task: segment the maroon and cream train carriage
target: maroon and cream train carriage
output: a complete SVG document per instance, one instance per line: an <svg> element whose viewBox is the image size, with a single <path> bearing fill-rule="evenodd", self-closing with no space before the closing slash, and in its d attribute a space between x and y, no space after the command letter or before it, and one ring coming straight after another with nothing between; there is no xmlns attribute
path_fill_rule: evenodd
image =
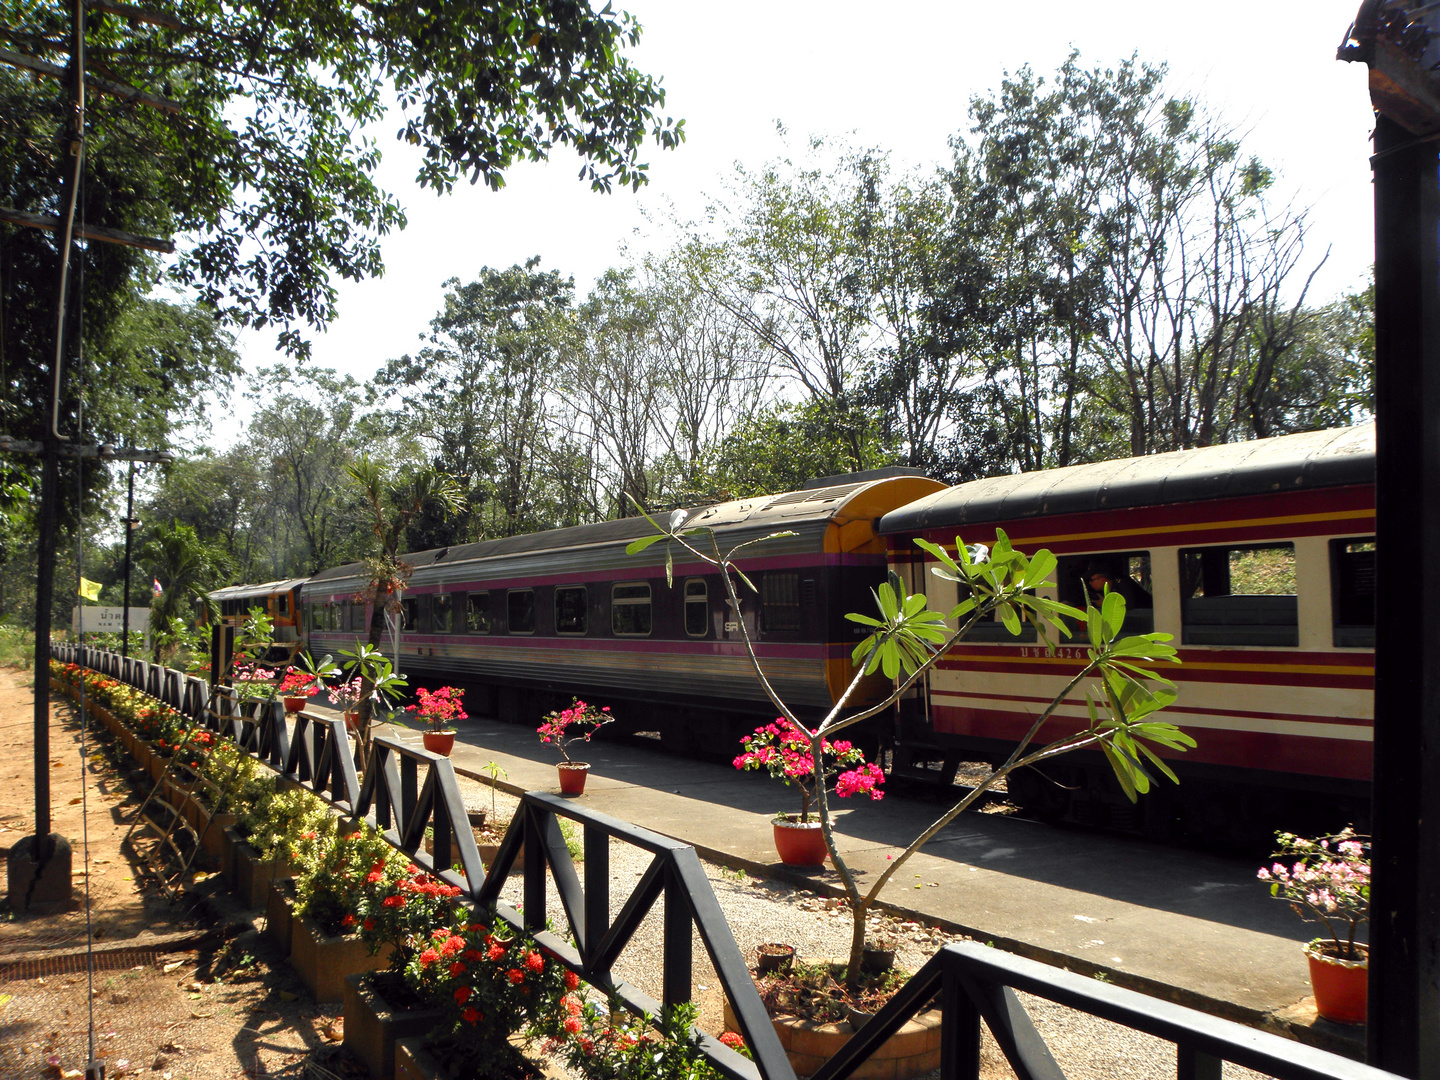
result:
<svg viewBox="0 0 1440 1080"><path fill-rule="evenodd" d="M739 736L774 714L749 665L736 616L728 608L722 581L713 568L676 552L672 586L667 586L663 544L632 557L626 543L654 532L641 517L408 554L414 570L404 595L399 647L401 670L420 682L459 681L474 688L469 705L520 721L537 722L544 711L574 695L611 706L631 730L656 730L675 748L733 755ZM787 493L729 502L691 510L688 522L713 528L722 549L781 530L795 534L751 547L742 563L760 595L742 600L742 614L768 677L788 702L812 714L828 708L851 677L850 653L860 630L843 616L873 607L870 592L886 574L885 546L875 527L885 513L941 488L937 482L913 475L863 475ZM353 565L320 572L301 591L311 652L336 652L366 633L371 613L360 600L362 567ZM886 685L876 682L866 693L883 696Z"/></svg>
<svg viewBox="0 0 1440 1080"><path fill-rule="evenodd" d="M1080 607L1089 588L1109 582L1129 600L1129 629L1171 633L1184 664L1163 666L1180 693L1167 715L1199 744L1173 762L1182 785L1164 784L1132 809L1100 759L1064 758L1040 774L1014 776L1011 794L1052 815L1159 835L1177 828L1191 835L1259 834L1294 824L1298 815L1336 825L1367 819L1373 734L1374 428L1368 425L980 480L934 493L889 513L880 523L896 569L947 607L955 600L955 586L928 573L932 560L912 542L916 536L941 544L992 542L999 526L1021 551L1047 547L1060 559L1051 595ZM996 624L953 652L930 677L927 692L906 702L897 721L897 765L998 761L1081 662L1082 649L1066 648L1049 657L1029 626L1018 640ZM1084 700L1051 723L1046 741L1080 725Z"/></svg>

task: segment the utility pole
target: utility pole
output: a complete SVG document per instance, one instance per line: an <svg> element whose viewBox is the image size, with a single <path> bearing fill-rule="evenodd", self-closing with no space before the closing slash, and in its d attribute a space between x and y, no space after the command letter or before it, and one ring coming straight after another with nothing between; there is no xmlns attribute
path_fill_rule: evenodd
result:
<svg viewBox="0 0 1440 1080"><path fill-rule="evenodd" d="M132 542L134 530L138 522L133 516L133 503L135 464L131 460L129 467L126 515L123 522L126 529L125 538L123 608L122 621L122 658L128 658L130 619Z"/></svg>
<svg viewBox="0 0 1440 1080"><path fill-rule="evenodd" d="M68 296L69 269L76 239L75 218L84 161L85 111L85 0L71 0L70 63L62 75L70 94L65 126L60 137L62 171L59 219L24 222L37 227L55 230L58 268L50 413L40 441L0 436L0 452L35 454L41 458L41 502L38 523L33 729L35 832L18 840L7 856L7 896L14 912L67 903L71 897L72 857L68 839L51 832L49 711L50 699L49 655L56 560L56 537L59 494L59 463L61 458L169 461L171 454L153 451L115 451L114 447L76 444L59 431L69 311ZM167 242L115 232L115 236L98 236L87 230L89 239L174 250Z"/></svg>
<svg viewBox="0 0 1440 1080"><path fill-rule="evenodd" d="M1440 76L1440 11L1434 3L1363 0L1337 58L1367 63L1370 99L1375 110L1374 153L1376 456L1376 613L1372 871L1367 1032L1367 1063L1416 1080L1440 1080L1440 624L1417 615L1440 605L1440 158Z"/></svg>

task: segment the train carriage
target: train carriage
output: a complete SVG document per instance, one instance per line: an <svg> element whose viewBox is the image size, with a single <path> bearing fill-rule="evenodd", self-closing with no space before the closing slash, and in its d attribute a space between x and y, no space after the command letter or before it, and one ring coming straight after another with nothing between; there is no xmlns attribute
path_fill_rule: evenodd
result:
<svg viewBox="0 0 1440 1080"><path fill-rule="evenodd" d="M632 730L655 730L676 749L733 755L739 736L774 714L750 666L737 620L714 568L676 550L672 585L667 585L663 544L632 557L626 543L654 532L644 518L631 518L405 555L414 569L404 594L399 647L400 669L422 682L461 681L476 689L471 706L529 722L573 693L612 706ZM768 677L788 702L813 716L826 710L851 677L850 654L858 631L843 615L872 606L869 593L886 574L885 546L874 530L883 514L943 487L906 469L819 481L799 491L717 504L690 511L687 524L712 528L721 550L780 531L794 534L753 546L742 564L761 595L742 598L742 615ZM336 652L366 633L373 613L363 599L364 568L358 564L318 573L302 589L311 652ZM878 680L865 689L870 698L883 697L886 687Z"/></svg>
<svg viewBox="0 0 1440 1080"><path fill-rule="evenodd" d="M998 526L1021 551L1047 547L1058 557L1057 582L1045 592L1080 607L1107 584L1127 597L1127 630L1171 633L1184 664L1161 672L1176 682L1180 697L1165 715L1195 738L1198 746L1172 762L1183 783L1164 786L1132 808L1100 758L1066 757L1045 771L1014 776L1011 795L1052 816L1146 832L1251 838L1305 816L1338 825L1367 818L1373 729L1374 559L1374 427L1368 425L980 480L935 493L889 513L880 524L895 569L945 607L956 602L956 586L927 573L933 560L912 542L918 536L939 544L992 542ZM962 760L998 761L1083 661L1084 649L1064 646L1051 657L1027 625L1018 639L997 624L983 627L936 667L925 691L904 703L896 723L896 767L903 772L940 762L946 775ZM1043 735L1047 741L1083 726L1084 702L1063 709Z"/></svg>

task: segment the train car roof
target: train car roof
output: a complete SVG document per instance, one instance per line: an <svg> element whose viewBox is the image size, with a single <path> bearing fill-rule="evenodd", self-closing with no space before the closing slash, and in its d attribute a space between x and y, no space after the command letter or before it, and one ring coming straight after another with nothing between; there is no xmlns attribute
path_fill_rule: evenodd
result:
<svg viewBox="0 0 1440 1080"><path fill-rule="evenodd" d="M879 517L882 511L864 498L865 493L886 486L912 490L912 497L941 487L937 481L908 475L900 476L844 478L851 482L718 503L687 510L686 525L719 528L739 526L782 529L808 521L825 521L840 517ZM622 543L654 534L654 529L644 517L633 517L405 554L401 557L418 569L490 558ZM354 563L320 572L309 580L312 584L359 577L363 564Z"/></svg>
<svg viewBox="0 0 1440 1080"><path fill-rule="evenodd" d="M220 601L262 596L289 591L305 583L309 578L302 577L255 584L240 584L213 591L208 594L210 599Z"/></svg>
<svg viewBox="0 0 1440 1080"><path fill-rule="evenodd" d="M1369 424L988 478L957 485L898 508L881 518L880 532L886 535L1047 516L1374 483L1375 427Z"/></svg>

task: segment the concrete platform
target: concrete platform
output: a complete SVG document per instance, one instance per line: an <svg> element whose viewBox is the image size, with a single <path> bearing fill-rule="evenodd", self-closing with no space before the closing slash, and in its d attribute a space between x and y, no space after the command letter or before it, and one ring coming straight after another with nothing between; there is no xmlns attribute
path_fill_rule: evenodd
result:
<svg viewBox="0 0 1440 1080"><path fill-rule="evenodd" d="M1310 1026L1303 1003L1311 994L1301 945L1316 933L1256 881L1253 860L1229 860L1215 855L971 812L951 823L903 867L881 896L886 906L916 919L1017 952L1247 1023L1287 1030ZM840 896L834 871L806 873L777 863L770 821L777 809L798 810L798 796L767 777L631 744L595 742L583 749L593 767L579 804L688 842L709 860ZM875 804L868 799L838 800L838 839L842 856L869 882L942 812L939 804L893 796ZM558 791L557 755L527 727L474 718L462 724L452 758L458 770L485 779L484 764L496 761L507 774L500 787L515 793L530 790ZM1348 1043L1361 1035L1339 1029L1305 1041ZM399 730L399 739L420 742L419 732Z"/></svg>

